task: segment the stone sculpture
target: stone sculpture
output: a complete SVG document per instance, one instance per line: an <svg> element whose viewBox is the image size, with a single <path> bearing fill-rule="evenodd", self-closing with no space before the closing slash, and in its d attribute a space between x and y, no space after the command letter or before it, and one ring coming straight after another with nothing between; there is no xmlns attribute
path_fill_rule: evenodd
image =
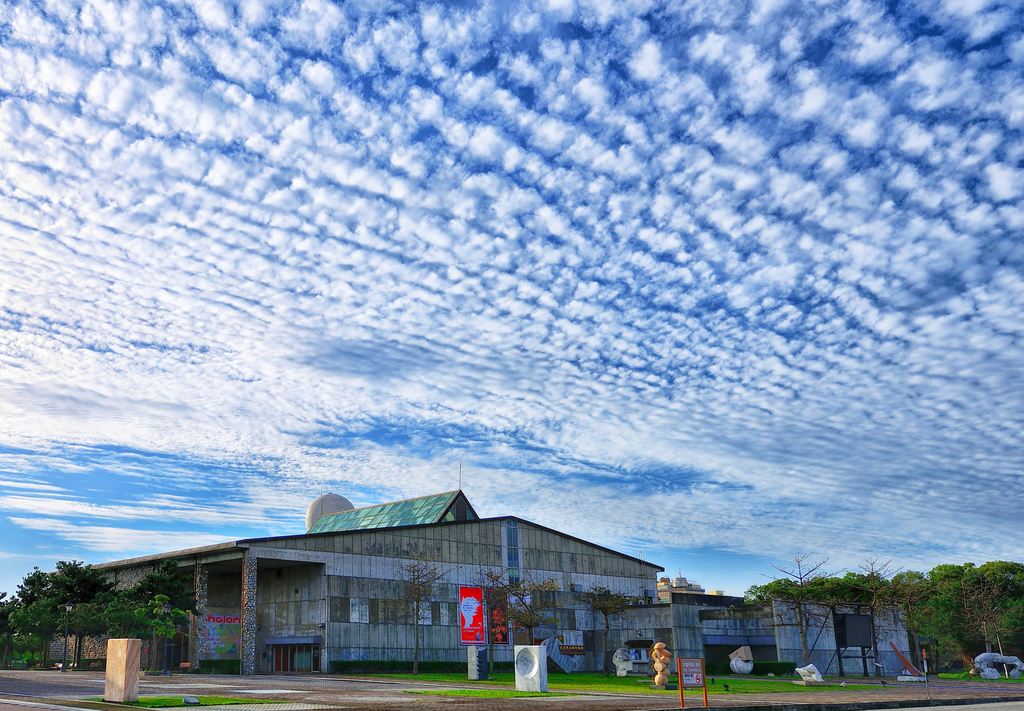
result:
<svg viewBox="0 0 1024 711"><path fill-rule="evenodd" d="M665 688L671 675L671 666L672 654L664 642L657 642L652 649L649 654L655 674L653 683L656 687Z"/></svg>
<svg viewBox="0 0 1024 711"><path fill-rule="evenodd" d="M743 645L729 654L729 665L732 672L738 674L750 674L753 670L753 661L751 649L748 645Z"/></svg>
<svg viewBox="0 0 1024 711"><path fill-rule="evenodd" d="M801 680L793 683L802 684L824 683L824 680L819 671L814 664L809 664L803 667L798 667L794 670L800 675Z"/></svg>
<svg viewBox="0 0 1024 711"><path fill-rule="evenodd" d="M547 668L547 657L546 648L542 645L515 645L514 650L514 663L516 687L516 691L548 692Z"/></svg>
<svg viewBox="0 0 1024 711"><path fill-rule="evenodd" d="M107 651L104 690L103 700L116 703L133 702L138 701L138 689L140 670L141 648L141 639L108 639L107 644Z"/></svg>
<svg viewBox="0 0 1024 711"><path fill-rule="evenodd" d="M632 671L633 665L628 648L619 648L613 653L611 661L615 667L617 677L625 677Z"/></svg>
<svg viewBox="0 0 1024 711"><path fill-rule="evenodd" d="M999 679L1001 675L994 665L1001 664L1014 667L1009 673L1009 676L1014 679L1019 679L1024 673L1024 663L1017 656L1007 656L995 653L986 652L978 655L974 660L975 667L982 678L989 679Z"/></svg>

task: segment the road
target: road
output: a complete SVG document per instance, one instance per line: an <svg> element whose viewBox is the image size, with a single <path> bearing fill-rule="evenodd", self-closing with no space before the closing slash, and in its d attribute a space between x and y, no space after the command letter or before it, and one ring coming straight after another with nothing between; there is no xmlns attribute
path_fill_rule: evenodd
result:
<svg viewBox="0 0 1024 711"><path fill-rule="evenodd" d="M482 711L513 708L518 711L574 711L585 709L599 711L650 711L676 708L675 694L657 695L598 694L581 691L573 695L540 698L492 699L417 695L406 693L413 690L437 690L457 688L485 688L479 684L440 684L376 678L308 675L292 676L267 676L187 675L144 677L139 681L141 695L214 695L240 698L269 698L281 701L283 705L271 707L276 711L326 711L330 709L408 709L412 711L438 711L456 708L460 711ZM80 711L82 700L103 696L103 677L101 672L28 672L0 671L0 711L64 711L72 706ZM716 708L750 708L783 704L800 704L809 710L832 703L856 704L861 708L885 708L885 702L925 701L923 686L891 684L866 691L827 689L797 692L711 695L711 705ZM967 708L1024 711L1024 686L1015 683L945 682L929 685L932 698L943 700L1000 701ZM948 708L965 709L964 705L922 706L916 708ZM687 707L698 707L698 696L688 696ZM230 711L248 711L244 707L232 706ZM253 711L269 711L266 706Z"/></svg>

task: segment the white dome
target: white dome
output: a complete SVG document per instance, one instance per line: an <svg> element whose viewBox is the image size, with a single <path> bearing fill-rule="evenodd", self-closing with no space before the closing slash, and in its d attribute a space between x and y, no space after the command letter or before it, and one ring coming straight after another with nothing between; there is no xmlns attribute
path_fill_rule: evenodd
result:
<svg viewBox="0 0 1024 711"><path fill-rule="evenodd" d="M325 515L354 509L353 504L345 497L332 493L327 493L314 500L310 505L307 510L305 521L307 530L311 529L321 517Z"/></svg>

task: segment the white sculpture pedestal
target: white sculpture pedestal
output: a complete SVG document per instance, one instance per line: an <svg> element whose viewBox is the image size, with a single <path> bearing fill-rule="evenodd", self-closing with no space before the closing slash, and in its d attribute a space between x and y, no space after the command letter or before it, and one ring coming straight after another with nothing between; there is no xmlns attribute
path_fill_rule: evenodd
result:
<svg viewBox="0 0 1024 711"><path fill-rule="evenodd" d="M547 666L547 658L546 647L539 645L516 645L514 649L514 662L516 685L516 691L548 692Z"/></svg>
<svg viewBox="0 0 1024 711"><path fill-rule="evenodd" d="M103 700L110 702L133 702L138 700L138 689L140 670L141 648L141 639L109 639L107 646L105 681Z"/></svg>

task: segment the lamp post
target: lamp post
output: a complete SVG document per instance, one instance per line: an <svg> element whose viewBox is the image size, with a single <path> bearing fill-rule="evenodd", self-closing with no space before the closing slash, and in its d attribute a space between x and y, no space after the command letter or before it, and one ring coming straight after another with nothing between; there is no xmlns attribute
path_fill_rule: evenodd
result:
<svg viewBox="0 0 1024 711"><path fill-rule="evenodd" d="M169 637L165 636L164 652L163 659L163 675L170 675L168 653ZM162 609L165 617L169 615L173 607L168 603L164 603Z"/></svg>
<svg viewBox="0 0 1024 711"><path fill-rule="evenodd" d="M64 604L65 614L64 637L63 654L61 668L61 673L66 672L67 668L68 637L69 615L73 606L71 602L69 601Z"/></svg>

